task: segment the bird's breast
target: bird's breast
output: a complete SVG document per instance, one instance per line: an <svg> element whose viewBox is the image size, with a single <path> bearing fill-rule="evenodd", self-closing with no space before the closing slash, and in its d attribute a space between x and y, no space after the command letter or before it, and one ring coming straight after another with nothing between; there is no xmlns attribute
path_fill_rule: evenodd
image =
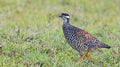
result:
<svg viewBox="0 0 120 67"><path fill-rule="evenodd" d="M64 29L63 27L63 31L65 38L70 45L72 44L76 44L78 41L78 39L74 31L70 29Z"/></svg>

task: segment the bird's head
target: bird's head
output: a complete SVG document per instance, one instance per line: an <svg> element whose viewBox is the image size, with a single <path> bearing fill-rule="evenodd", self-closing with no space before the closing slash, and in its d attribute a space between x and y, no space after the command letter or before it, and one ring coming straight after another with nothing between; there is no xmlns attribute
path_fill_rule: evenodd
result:
<svg viewBox="0 0 120 67"><path fill-rule="evenodd" d="M70 18L69 14L65 13L62 13L58 16L60 17L64 20L69 20Z"/></svg>

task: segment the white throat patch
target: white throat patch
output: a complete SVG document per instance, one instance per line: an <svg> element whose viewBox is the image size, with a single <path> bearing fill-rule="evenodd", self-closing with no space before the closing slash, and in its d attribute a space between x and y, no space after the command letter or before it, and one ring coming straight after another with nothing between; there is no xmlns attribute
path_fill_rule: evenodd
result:
<svg viewBox="0 0 120 67"><path fill-rule="evenodd" d="M67 18L71 18L69 16L65 16Z"/></svg>

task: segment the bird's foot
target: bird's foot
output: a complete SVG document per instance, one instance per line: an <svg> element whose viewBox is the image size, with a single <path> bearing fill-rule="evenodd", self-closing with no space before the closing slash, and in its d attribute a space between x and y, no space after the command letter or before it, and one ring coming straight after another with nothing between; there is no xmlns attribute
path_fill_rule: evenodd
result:
<svg viewBox="0 0 120 67"><path fill-rule="evenodd" d="M83 60L83 55L81 55L79 59L76 61L79 62Z"/></svg>

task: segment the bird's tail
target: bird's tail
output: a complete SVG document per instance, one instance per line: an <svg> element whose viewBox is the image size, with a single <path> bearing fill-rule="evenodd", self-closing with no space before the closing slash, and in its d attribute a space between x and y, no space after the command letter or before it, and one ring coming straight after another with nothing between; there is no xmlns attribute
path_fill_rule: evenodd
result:
<svg viewBox="0 0 120 67"><path fill-rule="evenodd" d="M101 48L105 48L110 49L112 47L106 44L101 42L99 46Z"/></svg>

